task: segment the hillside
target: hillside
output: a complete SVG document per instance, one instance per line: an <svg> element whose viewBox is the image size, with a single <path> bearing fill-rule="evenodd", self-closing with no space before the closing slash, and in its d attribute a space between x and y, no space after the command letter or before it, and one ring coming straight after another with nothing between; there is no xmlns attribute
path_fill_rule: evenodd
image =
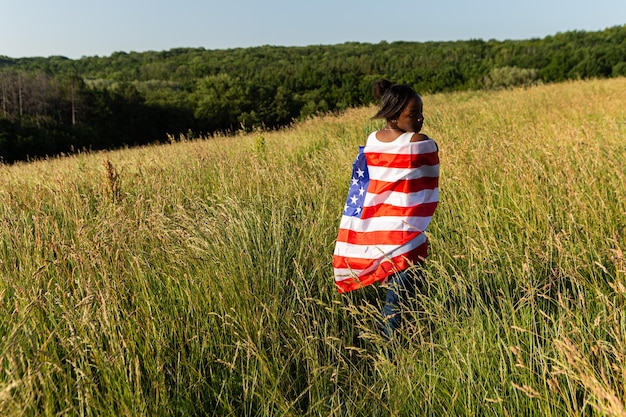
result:
<svg viewBox="0 0 626 417"><path fill-rule="evenodd" d="M391 347L396 361L390 363L373 325L383 293L379 285L341 296L335 291L330 262L353 159L366 134L380 124L369 119L375 109L361 106L338 114L307 118L282 131L242 133L105 152L81 153L62 158L0 166L0 298L1 415L157 415L288 416L503 415L546 416L621 415L624 410L626 251L626 148L625 77L544 85L525 89L425 94L425 132L437 140L441 151L441 200L429 232L431 247L424 290L413 302L408 324Z"/></svg>
<svg viewBox="0 0 626 417"><path fill-rule="evenodd" d="M626 76L626 25L595 32L566 32L544 38L517 41L473 40L450 42L401 42L372 44L354 43L300 47L267 46L224 50L181 48L167 51L119 52L107 57L86 57L76 60L59 57L13 59L0 56L0 159L9 162L88 149L95 150L167 142L169 135L209 135L217 133L280 128L313 115L336 112L373 103L372 86L375 80L385 77L395 82L408 84L421 93L488 90L575 80Z"/></svg>

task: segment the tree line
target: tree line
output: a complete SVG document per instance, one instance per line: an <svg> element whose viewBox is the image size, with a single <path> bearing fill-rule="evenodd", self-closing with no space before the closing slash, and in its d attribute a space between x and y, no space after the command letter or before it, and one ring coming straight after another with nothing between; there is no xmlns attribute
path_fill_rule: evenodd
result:
<svg viewBox="0 0 626 417"><path fill-rule="evenodd" d="M8 162L87 149L95 150L165 141L180 134L208 135L217 132L278 128L316 113L336 111L373 102L372 84L382 76L395 82L408 84L421 93L504 88L577 79L626 76L626 25L595 32L571 31L540 39L496 41L473 40L450 42L400 42L371 44L354 42L337 45L294 47L267 46L221 50L206 50L202 48L177 48L166 51L120 52L105 57L91 56L74 60L59 56L16 59L0 56L0 159Z"/></svg>

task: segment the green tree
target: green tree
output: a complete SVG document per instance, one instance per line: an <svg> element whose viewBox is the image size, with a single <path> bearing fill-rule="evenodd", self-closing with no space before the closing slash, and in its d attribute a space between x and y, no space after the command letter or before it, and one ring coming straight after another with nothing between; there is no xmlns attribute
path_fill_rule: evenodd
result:
<svg viewBox="0 0 626 417"><path fill-rule="evenodd" d="M237 129L238 116L245 110L243 107L243 90L239 80L225 73L221 73L217 75L205 77L197 81L195 91L191 94L190 99L194 106L194 116L200 120L200 125L211 131L224 130L231 131Z"/></svg>

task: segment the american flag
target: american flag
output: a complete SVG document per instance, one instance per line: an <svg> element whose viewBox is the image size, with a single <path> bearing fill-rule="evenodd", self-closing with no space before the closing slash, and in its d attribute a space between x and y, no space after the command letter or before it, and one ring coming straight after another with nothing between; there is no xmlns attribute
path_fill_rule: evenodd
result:
<svg viewBox="0 0 626 417"><path fill-rule="evenodd" d="M418 260L427 256L428 242L425 232L438 203L439 158L437 144L431 139L410 143L412 133L405 133L392 142L386 143L377 140L374 132L370 136L365 146L361 146L354 162L348 195L341 220L333 258L333 265L336 285L340 293L351 291L376 282L385 280L389 275L407 268Z"/></svg>

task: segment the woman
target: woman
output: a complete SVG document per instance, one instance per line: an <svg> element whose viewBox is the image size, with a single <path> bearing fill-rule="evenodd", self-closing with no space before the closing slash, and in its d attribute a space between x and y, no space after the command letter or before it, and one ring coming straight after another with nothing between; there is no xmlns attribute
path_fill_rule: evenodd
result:
<svg viewBox="0 0 626 417"><path fill-rule="evenodd" d="M347 292L377 282L386 283L388 287L381 329L388 339L401 324L400 308L403 301L415 293L416 281L414 265L420 265L427 255L428 241L425 232L437 205L439 194L438 189L439 167L438 148L435 142L426 135L420 132L424 121L422 99L414 90L405 85L393 84L386 80L380 80L374 90L380 97L380 108L372 119L386 119L385 127L368 135L365 147L361 146L353 167L351 183L341 222L333 259L336 284L339 292Z"/></svg>

